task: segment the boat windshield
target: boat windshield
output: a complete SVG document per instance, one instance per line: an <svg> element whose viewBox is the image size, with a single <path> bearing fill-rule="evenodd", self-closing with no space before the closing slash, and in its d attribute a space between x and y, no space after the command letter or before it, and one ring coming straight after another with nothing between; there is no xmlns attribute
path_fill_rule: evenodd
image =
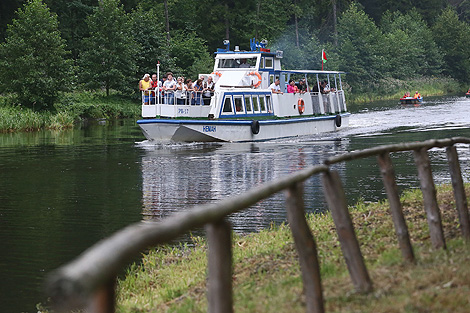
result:
<svg viewBox="0 0 470 313"><path fill-rule="evenodd" d="M250 57L246 58L241 58L219 59L218 66L218 68L254 68L256 67L257 57Z"/></svg>

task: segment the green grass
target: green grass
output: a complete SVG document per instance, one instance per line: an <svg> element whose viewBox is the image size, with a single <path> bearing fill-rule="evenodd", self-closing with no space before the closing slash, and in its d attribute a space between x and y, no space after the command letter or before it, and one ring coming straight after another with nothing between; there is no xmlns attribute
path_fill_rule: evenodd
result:
<svg viewBox="0 0 470 313"><path fill-rule="evenodd" d="M361 247L375 290L367 295L354 293L330 214L308 215L308 221L318 246L326 308L326 312L467 312L470 304L470 268L468 264L470 257L469 247L459 236L458 222L451 187L443 186L438 189L438 198L448 247L447 251L431 249L428 229L422 205L422 193L418 190L411 190L402 195L402 203L417 261L416 265L407 264L403 262L399 251L387 202L367 203L361 202L350 208L352 218ZM302 291L302 281L295 248L288 225L279 225L248 236L233 235L233 271L234 305L236 312L305 312L305 301ZM141 264L131 266L125 278L118 282L118 312L206 312L207 242L199 237L194 237L191 243L157 248L144 255Z"/></svg>
<svg viewBox="0 0 470 313"><path fill-rule="evenodd" d="M15 99L7 96L0 97L0 132L33 131L41 129L54 129L58 130L75 127L73 126L83 119L105 119L134 118L140 116L140 107L139 102L113 94L107 97L102 92L79 92L75 93L62 93L57 102L51 110L37 112L31 109L15 104Z"/></svg>

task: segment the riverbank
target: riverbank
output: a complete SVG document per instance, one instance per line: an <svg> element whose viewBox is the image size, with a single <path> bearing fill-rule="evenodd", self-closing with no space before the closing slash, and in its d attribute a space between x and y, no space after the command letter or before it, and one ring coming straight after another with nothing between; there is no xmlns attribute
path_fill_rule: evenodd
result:
<svg viewBox="0 0 470 313"><path fill-rule="evenodd" d="M419 189L406 191L401 198L418 265L403 264L397 245L391 217L387 211L387 202L369 203L360 202L350 209L364 257L374 284L374 292L368 295L355 294L341 252L330 214L309 215L308 220L318 246L327 312L467 312L470 301L468 297L470 289L469 248L459 236L458 222L451 187L447 185L438 188L438 197L448 249L435 251L431 247L426 220L422 206L422 195ZM293 241L287 224L245 236L235 235L233 240L234 270L234 304L236 312L305 312L301 276ZM207 312L206 289L206 256L207 244L202 238L194 237L192 243L174 247L160 247L144 256L141 265L132 265L125 278L118 283L118 312L143 312L160 311L183 312ZM467 185L467 196L470 192Z"/></svg>
<svg viewBox="0 0 470 313"><path fill-rule="evenodd" d="M412 94L418 90L423 97L444 95L449 94L463 94L467 91L468 87L462 85L457 81L451 78L445 77L424 77L419 79L409 80L402 80L390 78L383 79L376 82L368 82L368 90L372 91L361 93L352 93L345 90L346 99L348 103L359 103L357 104L381 100L397 100L402 97L406 91L410 92Z"/></svg>
<svg viewBox="0 0 470 313"><path fill-rule="evenodd" d="M58 101L50 111L37 111L13 104L11 99L7 97L0 98L0 132L35 131L42 129L53 129L58 130L71 128L78 123L84 120L91 119L102 119L137 118L140 116L140 110L139 101L122 97L116 94L112 94L108 97L102 92L79 92L75 93L62 93Z"/></svg>

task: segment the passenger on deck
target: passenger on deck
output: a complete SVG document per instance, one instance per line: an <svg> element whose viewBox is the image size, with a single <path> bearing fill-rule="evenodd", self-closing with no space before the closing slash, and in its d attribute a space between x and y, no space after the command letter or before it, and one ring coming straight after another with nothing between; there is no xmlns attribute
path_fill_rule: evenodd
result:
<svg viewBox="0 0 470 313"><path fill-rule="evenodd" d="M158 95L160 92L161 83L157 80L157 76L156 74L152 74L152 78L150 82L150 89L152 90L150 94L150 104L154 105L157 103L156 94Z"/></svg>
<svg viewBox="0 0 470 313"><path fill-rule="evenodd" d="M279 94L283 94L283 93L280 88L280 81L281 80L277 79L268 87L272 90L272 93Z"/></svg>
<svg viewBox="0 0 470 313"><path fill-rule="evenodd" d="M304 93L307 92L307 86L304 80L302 79L300 79L299 82L298 86L297 86L299 90L300 93Z"/></svg>
<svg viewBox="0 0 470 313"><path fill-rule="evenodd" d="M202 99L203 83L202 85L203 79L202 80L201 78L197 80L194 87L195 92L194 103L196 105L201 105L202 103Z"/></svg>
<svg viewBox="0 0 470 313"><path fill-rule="evenodd" d="M204 105L210 105L211 97L214 91L214 83L212 77L213 76L208 76L207 80L208 81L204 83L203 93L203 97Z"/></svg>
<svg viewBox="0 0 470 313"><path fill-rule="evenodd" d="M141 80L139 82L139 89L142 93L143 91L143 99L142 101L144 105L148 105L149 103L150 94L148 90L149 90L151 85L150 78L150 74L145 74Z"/></svg>
<svg viewBox="0 0 470 313"><path fill-rule="evenodd" d="M176 85L175 96L177 105L184 105L185 103L185 96L186 92L182 77L178 77L177 80Z"/></svg>
<svg viewBox="0 0 470 313"><path fill-rule="evenodd" d="M287 93L295 93L295 83L293 79L292 78L289 82L288 86L287 87Z"/></svg>
<svg viewBox="0 0 470 313"><path fill-rule="evenodd" d="M167 75L165 83L163 85L163 89L165 93L165 104L168 104L173 105L174 103L174 92L176 89L176 83L173 78L173 74L169 72Z"/></svg>
<svg viewBox="0 0 470 313"><path fill-rule="evenodd" d="M331 90L327 81L325 79L322 83L322 93L325 94L329 93Z"/></svg>
<svg viewBox="0 0 470 313"><path fill-rule="evenodd" d="M187 79L185 87L186 92L187 96L187 104L193 104L194 94L195 88L194 90L193 82L191 79Z"/></svg>

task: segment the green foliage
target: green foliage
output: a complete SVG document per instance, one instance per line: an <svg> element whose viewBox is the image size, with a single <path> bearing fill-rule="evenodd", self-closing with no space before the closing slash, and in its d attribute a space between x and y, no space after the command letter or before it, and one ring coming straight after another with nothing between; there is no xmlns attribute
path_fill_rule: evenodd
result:
<svg viewBox="0 0 470 313"><path fill-rule="evenodd" d="M418 75L426 75L430 76L440 74L443 63L442 56L434 40L432 33L423 20L420 14L413 9L405 14L398 12L393 13L387 12L382 19L381 27L388 40L386 42L389 53L390 67L388 71L392 77L401 78L412 77Z"/></svg>
<svg viewBox="0 0 470 313"><path fill-rule="evenodd" d="M104 88L108 96L111 88L116 90L124 94L129 94L135 91L135 79L136 65L135 61L136 53L136 44L131 33L130 20L119 1L120 0L102 0L97 8L94 9L94 13L88 17L86 21L90 32L90 37L83 39L83 45L84 49L80 57L79 63L81 67L80 78L87 88L93 89Z"/></svg>
<svg viewBox="0 0 470 313"><path fill-rule="evenodd" d="M444 58L444 73L464 82L470 82L470 47L467 42L468 36L470 32L470 26L466 23L459 20L456 11L449 7L439 16L433 28L434 40L443 52Z"/></svg>
<svg viewBox="0 0 470 313"><path fill-rule="evenodd" d="M0 91L14 93L22 105L39 109L51 106L60 91L68 88L71 82L72 64L65 47L65 43L58 30L58 24L56 15L51 13L45 4L40 0L30 0L24 7L17 12L17 17L8 28L6 41L0 45Z"/></svg>
<svg viewBox="0 0 470 313"><path fill-rule="evenodd" d="M366 89L371 81L376 81L384 76L387 68L386 46L384 44L386 40L381 32L372 20L359 8L357 4L353 3L350 7L341 17L338 22L339 36L339 46L338 51L341 62L341 69L348 72L348 82L359 91Z"/></svg>
<svg viewBox="0 0 470 313"><path fill-rule="evenodd" d="M199 38L193 33L185 33L177 32L172 37L170 47L170 53L175 59L175 68L172 70L176 73L181 73L188 77L197 78L198 73L210 73L213 68L213 59L207 51L203 40Z"/></svg>
<svg viewBox="0 0 470 313"><path fill-rule="evenodd" d="M136 9L130 15L133 36L134 40L137 44L138 50L136 57L137 71L140 77L145 73L151 73L156 71L156 64L158 60L162 65L161 70L164 71L171 69L174 65L174 59L171 58L169 54L164 24L164 18L162 15L162 9L158 5L157 8L145 8L142 4Z"/></svg>

